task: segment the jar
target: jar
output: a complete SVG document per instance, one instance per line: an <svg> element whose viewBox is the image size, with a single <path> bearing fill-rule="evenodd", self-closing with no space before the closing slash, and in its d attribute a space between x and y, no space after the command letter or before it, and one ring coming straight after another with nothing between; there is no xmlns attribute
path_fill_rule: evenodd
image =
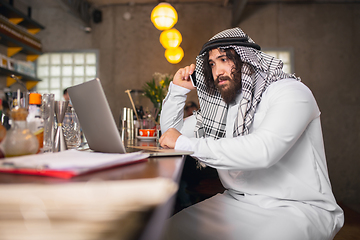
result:
<svg viewBox="0 0 360 240"><path fill-rule="evenodd" d="M26 118L27 120L28 111L24 108L18 107L14 107L11 111L10 115L13 122L11 129L7 133L4 145L5 157L10 157L26 155L33 154L37 153L39 145L37 138L31 132L27 127L27 123Z"/></svg>

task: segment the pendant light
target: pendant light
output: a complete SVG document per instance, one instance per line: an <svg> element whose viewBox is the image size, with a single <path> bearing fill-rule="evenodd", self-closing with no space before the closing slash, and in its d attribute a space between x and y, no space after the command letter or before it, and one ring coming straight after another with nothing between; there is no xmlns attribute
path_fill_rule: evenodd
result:
<svg viewBox="0 0 360 240"><path fill-rule="evenodd" d="M176 24L178 19L178 15L175 9L170 4L162 2L163 3L160 3L152 10L151 15L151 20L156 28L159 30L166 30L171 28Z"/></svg>
<svg viewBox="0 0 360 240"><path fill-rule="evenodd" d="M163 31L160 36L160 42L165 49L172 48L174 48L179 47L182 41L182 36L180 32L176 29L174 28L172 29Z"/></svg>
<svg viewBox="0 0 360 240"><path fill-rule="evenodd" d="M182 59L184 56L184 52L182 48L181 47L178 47L174 48L170 48L166 49L165 54L165 58L166 56L167 61L173 64L179 63Z"/></svg>

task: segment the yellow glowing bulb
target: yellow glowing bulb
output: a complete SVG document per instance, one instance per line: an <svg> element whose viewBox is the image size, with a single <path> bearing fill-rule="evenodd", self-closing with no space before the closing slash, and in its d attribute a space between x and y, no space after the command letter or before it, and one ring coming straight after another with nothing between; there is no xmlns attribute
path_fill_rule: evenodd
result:
<svg viewBox="0 0 360 240"><path fill-rule="evenodd" d="M152 10L151 15L151 20L156 28L160 30L166 30L171 28L176 24L178 19L178 15L176 11L170 4L166 3L160 3Z"/></svg>
<svg viewBox="0 0 360 240"><path fill-rule="evenodd" d="M170 48L174 48L178 47L181 43L182 42L182 38L181 33L177 30L173 28L173 29L163 31L160 36L160 42L165 49Z"/></svg>
<svg viewBox="0 0 360 240"><path fill-rule="evenodd" d="M181 47L178 47L174 48L170 48L166 49L165 54L165 58L166 56L167 61L173 64L179 63L182 59L184 56L184 52L182 48Z"/></svg>

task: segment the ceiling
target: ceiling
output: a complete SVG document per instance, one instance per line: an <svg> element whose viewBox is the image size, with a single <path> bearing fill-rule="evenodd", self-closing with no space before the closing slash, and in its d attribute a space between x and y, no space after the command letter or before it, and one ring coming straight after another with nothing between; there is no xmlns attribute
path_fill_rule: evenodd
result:
<svg viewBox="0 0 360 240"><path fill-rule="evenodd" d="M87 1L97 6L113 4L138 4L157 3L163 2L174 3L179 3L198 2L219 2L221 3L225 1L227 2L229 0L172 0L168 1L152 0L89 0Z"/></svg>
<svg viewBox="0 0 360 240"><path fill-rule="evenodd" d="M66 2L71 2L75 3L86 2L86 1L93 5L97 7L105 5L120 4L136 4L157 3L161 2L176 3L203 2L214 2L225 3L236 1L240 1L250 3L273 3L277 2L296 3L306 2L309 3L321 3L325 2L329 3L334 2L358 2L358 0L165 0L167 1L161 0L71 0L73 1L65 0L15 0L16 2L20 2L26 5L33 7L42 7L40 6L51 7L58 6Z"/></svg>
<svg viewBox="0 0 360 240"><path fill-rule="evenodd" d="M232 7L232 26L236 26L240 21L243 10L247 4L262 3L260 4L273 3L292 3L296 4L303 3L331 3L342 2L340 3L349 2L355 2L360 0L165 0L167 1L161 0L70 0L17 0L15 1L20 2L26 6L31 6L32 8L55 7L59 7L59 6L68 8L76 15L86 23L84 24L90 24L90 13L84 12L79 9L93 9L98 8L102 6L118 4L154 4L162 2L174 3L191 3L210 2L223 5L224 6L228 6L228 5Z"/></svg>
<svg viewBox="0 0 360 240"><path fill-rule="evenodd" d="M97 6L113 4L129 4L133 3L137 4L152 3L158 3L162 2L175 3L179 3L200 2L213 2L224 3L225 5L229 2L233 2L238 1L248 3L274 3L278 2L289 3L322 3L326 2L329 3L342 2L340 3L349 2L354 2L359 0L86 0L89 2ZM42 0L37 0L40 1Z"/></svg>
<svg viewBox="0 0 360 240"><path fill-rule="evenodd" d="M225 1L226 2L230 1L228 0L168 0L164 1L160 0L71 0L73 1L65 0L15 0L16 2L20 2L24 5L30 6L34 8L45 7L55 7L60 6L69 2L73 3L74 5L79 4L82 2L86 2L90 3L93 7L98 7L106 5L121 4L147 4L164 2L173 3L179 3L200 2L217 2L221 3Z"/></svg>

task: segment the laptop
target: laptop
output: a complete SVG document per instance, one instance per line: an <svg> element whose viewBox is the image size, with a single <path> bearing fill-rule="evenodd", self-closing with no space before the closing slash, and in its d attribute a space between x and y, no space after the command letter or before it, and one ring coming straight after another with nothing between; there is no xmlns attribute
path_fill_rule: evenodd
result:
<svg viewBox="0 0 360 240"><path fill-rule="evenodd" d="M90 149L94 151L106 153L125 153L129 152L140 151L148 153L152 156L163 156L186 155L194 153L190 151L183 151L172 149L166 149L159 147L143 147L138 146L134 147L125 147L122 141L121 136L117 127L113 116L101 84L100 79L97 78L74 86L68 88L68 92L73 106L77 115L83 132L86 138Z"/></svg>

